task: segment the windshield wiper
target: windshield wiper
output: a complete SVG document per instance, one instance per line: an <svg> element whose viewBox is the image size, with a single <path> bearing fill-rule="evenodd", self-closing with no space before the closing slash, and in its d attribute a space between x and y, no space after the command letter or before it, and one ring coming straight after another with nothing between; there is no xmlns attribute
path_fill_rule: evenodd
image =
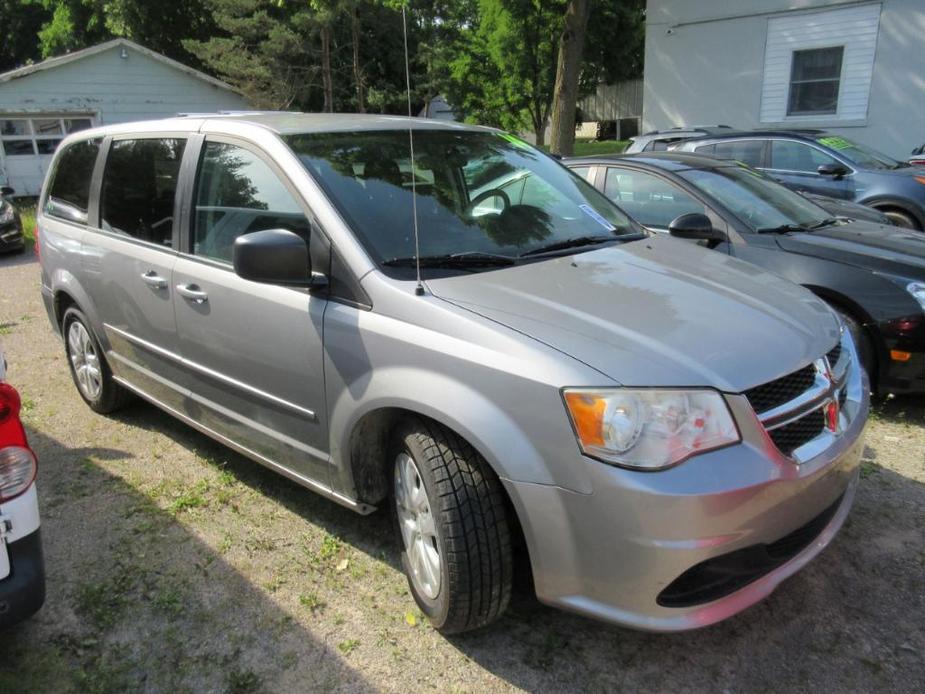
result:
<svg viewBox="0 0 925 694"><path fill-rule="evenodd" d="M839 222L839 218L835 217L830 217L822 220L816 223L809 225L806 229L812 230L821 228L833 225Z"/></svg>
<svg viewBox="0 0 925 694"><path fill-rule="evenodd" d="M612 235L591 235L576 237L555 242L521 253L520 257L525 257L590 245L597 245L608 242L620 240L620 238Z"/></svg>
<svg viewBox="0 0 925 694"><path fill-rule="evenodd" d="M784 224L779 226L762 228L757 229L757 233L778 233L801 232L808 231L810 227L794 224Z"/></svg>
<svg viewBox="0 0 925 694"><path fill-rule="evenodd" d="M382 265L397 267L414 267L419 263L421 267L434 268L463 268L491 266L509 266L516 263L516 259L507 255L473 252L415 257L414 256L393 258L382 262Z"/></svg>

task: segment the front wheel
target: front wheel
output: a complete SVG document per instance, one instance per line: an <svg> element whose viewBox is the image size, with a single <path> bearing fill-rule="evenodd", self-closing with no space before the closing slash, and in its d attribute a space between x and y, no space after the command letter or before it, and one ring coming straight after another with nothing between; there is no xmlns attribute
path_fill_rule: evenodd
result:
<svg viewBox="0 0 925 694"><path fill-rule="evenodd" d="M472 630L492 622L504 612L510 599L513 569L510 533L501 483L483 458L458 436L438 425L413 418L402 424L394 435L391 448L393 467L393 507L402 549L401 560L412 593L419 607L440 633L451 634Z"/></svg>

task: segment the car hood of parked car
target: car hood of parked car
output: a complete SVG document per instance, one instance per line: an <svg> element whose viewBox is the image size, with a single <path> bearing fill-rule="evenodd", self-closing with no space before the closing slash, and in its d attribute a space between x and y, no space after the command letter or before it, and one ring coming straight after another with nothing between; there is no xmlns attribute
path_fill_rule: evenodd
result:
<svg viewBox="0 0 925 694"><path fill-rule="evenodd" d="M777 243L785 250L821 258L911 279L925 279L925 233L899 227L882 225L857 220L852 222L823 228L810 232L795 232L780 236Z"/></svg>
<svg viewBox="0 0 925 694"><path fill-rule="evenodd" d="M709 386L728 392L739 392L797 370L836 345L839 323L830 309L805 289L739 260L667 237L655 236L638 241L492 271L427 281L431 291L439 297L505 325L569 355L626 386Z"/></svg>

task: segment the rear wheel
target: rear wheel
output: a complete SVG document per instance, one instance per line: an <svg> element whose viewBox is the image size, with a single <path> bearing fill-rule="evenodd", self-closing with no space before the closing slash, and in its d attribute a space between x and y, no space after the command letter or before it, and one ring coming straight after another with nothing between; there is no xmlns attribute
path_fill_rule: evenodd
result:
<svg viewBox="0 0 925 694"><path fill-rule="evenodd" d="M437 630L445 634L459 633L483 626L497 619L507 607L510 597L513 570L510 531L500 482L483 458L458 436L438 425L419 419L411 419L400 425L393 438L390 458L393 462L393 507L402 549L401 560L413 597Z"/></svg>
<svg viewBox="0 0 925 694"><path fill-rule="evenodd" d="M115 381L97 340L93 334L86 317L79 309L72 307L66 311L62 322L66 353L73 380L82 398L95 411L102 414L113 412L123 406L130 398L130 394Z"/></svg>

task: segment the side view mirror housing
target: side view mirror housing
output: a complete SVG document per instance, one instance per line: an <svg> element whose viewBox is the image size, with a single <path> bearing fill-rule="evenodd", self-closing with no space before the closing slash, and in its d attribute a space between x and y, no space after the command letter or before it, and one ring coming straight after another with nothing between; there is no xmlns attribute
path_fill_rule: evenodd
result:
<svg viewBox="0 0 925 694"><path fill-rule="evenodd" d="M832 176L835 180L839 180L845 176L849 171L846 167L840 164L823 164L818 167L817 172L820 176Z"/></svg>
<svg viewBox="0 0 925 694"><path fill-rule="evenodd" d="M668 227L669 234L674 237L682 239L691 240L726 241L726 234L713 227L711 220L703 213L689 213L681 215L673 220Z"/></svg>
<svg viewBox="0 0 925 694"><path fill-rule="evenodd" d="M9 196L13 195L16 191L12 187L6 186L2 186L0 189L0 194L5 196Z"/></svg>
<svg viewBox="0 0 925 694"><path fill-rule="evenodd" d="M312 282L311 264L308 246L303 238L293 232L282 229L272 229L243 234L236 239L233 246L233 265L235 273L242 278L256 282L289 286L309 287Z"/></svg>

